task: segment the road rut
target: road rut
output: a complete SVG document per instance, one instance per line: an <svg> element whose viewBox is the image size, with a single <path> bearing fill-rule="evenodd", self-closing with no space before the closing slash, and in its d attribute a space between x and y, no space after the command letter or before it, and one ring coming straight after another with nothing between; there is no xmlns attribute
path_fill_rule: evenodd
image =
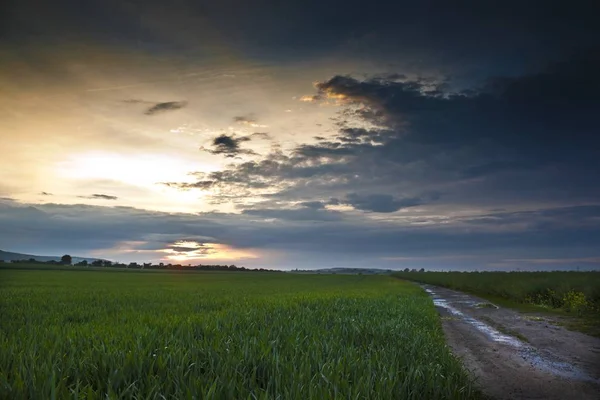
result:
<svg viewBox="0 0 600 400"><path fill-rule="evenodd" d="M442 325L449 344L454 354L463 360L464 365L473 375L484 394L494 399L587 399L600 400L600 339L566 329L556 325L547 317L526 315L498 306L478 297L448 289L429 285L421 285L431 296L442 317Z"/></svg>

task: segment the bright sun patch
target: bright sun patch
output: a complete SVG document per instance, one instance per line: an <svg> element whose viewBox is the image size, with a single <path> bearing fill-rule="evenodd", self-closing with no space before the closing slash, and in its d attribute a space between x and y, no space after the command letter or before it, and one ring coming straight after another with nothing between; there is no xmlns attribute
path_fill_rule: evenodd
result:
<svg viewBox="0 0 600 400"><path fill-rule="evenodd" d="M194 182L195 178L189 173L194 171L211 172L220 168L215 165L158 154L124 154L104 152L89 152L72 156L56 165L55 174L63 180L65 184L70 185L96 193L103 193L108 191L118 197L118 205L125 205L132 202L137 206L167 211L186 212L192 212L200 210L205 202L201 199L211 192L199 189L183 190L167 186L163 183L174 181L186 183ZM78 194L87 195L87 192Z"/></svg>
<svg viewBox="0 0 600 400"><path fill-rule="evenodd" d="M63 162L58 164L58 175L70 179L80 179L91 180L95 179L112 180L138 186L153 186L158 182L180 179L191 171L202 169L217 170L217 166L207 165L200 165L169 156L155 154L133 155L99 152L92 152L83 154L78 154Z"/></svg>

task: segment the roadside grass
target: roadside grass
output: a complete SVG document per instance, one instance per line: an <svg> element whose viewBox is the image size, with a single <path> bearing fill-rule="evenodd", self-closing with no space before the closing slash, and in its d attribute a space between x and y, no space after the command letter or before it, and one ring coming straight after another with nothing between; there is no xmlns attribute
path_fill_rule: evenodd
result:
<svg viewBox="0 0 600 400"><path fill-rule="evenodd" d="M49 271L1 269L0 278L0 398L164 399L472 399L480 396L461 364L446 346L439 318L429 297L419 287L387 276L299 275L276 273L197 272L127 273L108 271Z"/></svg>
<svg viewBox="0 0 600 400"><path fill-rule="evenodd" d="M526 314L543 316L568 329L600 337L600 272L512 272L508 273L496 272L478 272L474 273L458 272L399 272L392 275L401 279L445 287L478 296L496 305L516 310Z"/></svg>

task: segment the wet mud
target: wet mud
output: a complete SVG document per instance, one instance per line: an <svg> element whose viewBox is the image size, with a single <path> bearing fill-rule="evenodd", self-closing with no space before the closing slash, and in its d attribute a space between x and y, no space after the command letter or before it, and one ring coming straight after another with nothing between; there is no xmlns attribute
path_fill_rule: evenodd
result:
<svg viewBox="0 0 600 400"><path fill-rule="evenodd" d="M449 345L455 355L462 359L465 366L474 377L483 393L493 399L587 399L600 400L600 339L577 332L570 331L553 323L552 318L545 316L527 315L498 306L478 297L444 288L427 285L421 285L431 296L442 318L442 324Z"/></svg>

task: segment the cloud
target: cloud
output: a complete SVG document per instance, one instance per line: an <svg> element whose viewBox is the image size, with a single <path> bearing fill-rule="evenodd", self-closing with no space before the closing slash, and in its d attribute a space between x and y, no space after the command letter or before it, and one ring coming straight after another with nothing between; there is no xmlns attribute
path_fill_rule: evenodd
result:
<svg viewBox="0 0 600 400"><path fill-rule="evenodd" d="M207 252L208 249L199 248L195 247L188 247L172 245L173 246L169 246L169 249L173 250L174 252L181 253L185 253L194 251L194 252L198 251Z"/></svg>
<svg viewBox="0 0 600 400"><path fill-rule="evenodd" d="M530 229L540 231L550 231L568 228L592 228L597 222L600 212L600 204L596 205L587 205L545 209L507 212L503 211L482 214L475 216L464 217L460 219L461 223L477 226L486 229L492 229L505 230L509 229L518 230Z"/></svg>
<svg viewBox="0 0 600 400"><path fill-rule="evenodd" d="M337 221L342 219L342 215L340 212L325 210L321 208L304 207L297 209L284 209L280 208L274 209L270 209L252 208L243 210L242 214L250 216L256 216L267 219L276 219L290 221Z"/></svg>
<svg viewBox="0 0 600 400"><path fill-rule="evenodd" d="M333 265L405 267L407 262L397 261L399 257L436 257L419 264L429 268L482 268L487 263L526 259L581 259L600 256L600 230L596 222L600 217L600 206L538 209L524 212L483 214L474 212L468 217L453 217L443 214L437 216L444 222L430 225L413 225L413 218L383 223L371 218L372 214L348 216L341 212L306 207L285 210L259 208L239 214L223 213L202 213L190 214L154 212L127 207L45 204L32 206L0 201L0 224L6 229L0 230L0 241L7 250L53 254L57 252L96 256L126 261L156 261L166 256L162 250L175 246L172 251L182 253L223 246L233 249L253 249L258 254L280 251L283 258L271 260L266 257L255 261L247 260L241 264L286 268L301 267L312 268ZM512 225L509 230L497 225L473 224L469 221L484 217L505 221L504 226ZM563 264L552 263L552 268L577 266L566 260Z"/></svg>
<svg viewBox="0 0 600 400"><path fill-rule="evenodd" d="M232 13L228 1L206 8L185 0L167 10L156 1L136 5L135 13L112 2L64 9L39 1L23 0L10 9L2 29L12 38L29 43L11 57L4 70L15 88L3 105L8 125L20 131L6 142L20 138L26 164L38 168L20 178L23 168L17 168L11 182L43 181L64 157L53 150L58 140L75 154L97 151L144 154L167 153L189 165L198 165L197 142L208 129L231 125L231 131L207 144L208 151L230 158L243 157L219 171L196 173L194 183L181 171L181 183L171 173L150 178L180 190L195 189L207 191L197 205L232 210L237 214L165 215L130 209L62 208L50 205L9 211L15 216L29 215L20 222L6 217L2 225L26 229L41 244L48 238L57 246L91 246L82 240L93 236L95 245L108 248L122 242L144 241L133 248L160 249L185 237L202 241L281 250L310 264L314 259L370 263L369 257L449 253L502 252L514 259L559 257L557 246L564 252L592 252L590 245L597 245L596 210L600 198L597 125L599 64L597 49L566 59L567 52L599 41L595 2L547 4L542 14L537 4L513 0L483 6L465 3L447 7L446 1L347 3L343 8L333 2L289 2L276 7L254 7L243 13ZM157 115L185 107L187 98L200 113L176 124L187 127L175 136L163 134L176 126ZM1 195L20 197L28 189L39 202L41 186L30 190L20 184L0 188ZM240 49L264 59L255 61L216 57L224 49ZM258 150L267 130L282 143L267 154ZM311 84L306 78L320 80L314 93L290 100ZM80 193L111 193L111 185L94 185ZM55 225L74 231L68 241L57 237ZM560 61L543 69L524 71L532 66L544 65L551 56ZM36 45L35 35L41 35L59 46ZM47 138L31 149L32 131ZM110 99L119 94L128 105L124 111ZM333 123L315 127L338 110ZM36 243L22 236L13 245ZM176 57L172 54L203 54L207 57ZM147 98L182 100L162 102L143 100ZM57 182L56 193L70 193ZM84 101L68 93L86 93ZM163 201L158 194L145 204ZM221 76L237 76L228 84ZM41 199L61 201L60 195ZM68 106L58 100L72 98ZM318 112L324 119L311 120ZM326 101L330 107L316 107Z"/></svg>
<svg viewBox="0 0 600 400"><path fill-rule="evenodd" d="M362 107L350 110L348 115L407 134L403 140L411 143L444 145L448 147L470 144L480 146L487 151L494 150L484 147L494 145L497 153L508 153L507 148L517 148L527 152L527 156L547 159L558 155L563 157L583 144L591 145L597 143L597 136L592 134L594 119L590 111L599 105L600 77L595 71L600 67L600 57L596 48L585 53L551 65L542 71L517 77L489 79L486 85L472 91L456 93L446 90L443 82L428 82L421 80L394 81L377 79L360 80L347 76L336 76L317 85L319 92L326 96L341 96L346 103ZM565 140L565 130L570 130L570 140Z"/></svg>
<svg viewBox="0 0 600 400"><path fill-rule="evenodd" d="M253 116L234 116L233 119L234 122L244 124L248 124L256 122Z"/></svg>
<svg viewBox="0 0 600 400"><path fill-rule="evenodd" d="M318 209L322 209L325 207L325 203L321 201L305 201L307 202L302 202L299 204L300 206L308 208L317 210Z"/></svg>
<svg viewBox="0 0 600 400"><path fill-rule="evenodd" d="M395 199L392 195L384 194L380 194L360 195L355 193L351 193L347 197L345 202L350 205L359 210L381 213L389 213L397 211L404 208L412 207L424 204L423 200L417 197L413 198L409 198Z"/></svg>
<svg viewBox="0 0 600 400"><path fill-rule="evenodd" d="M174 101L170 102L165 102L157 103L147 109L144 114L149 115L154 115L170 111L178 110L186 107L188 103L185 101Z"/></svg>
<svg viewBox="0 0 600 400"><path fill-rule="evenodd" d="M258 128L263 128L267 127L267 125L261 124L258 123L256 119L253 115L247 115L245 116L237 116L233 117L233 121L238 124L247 125L251 127Z"/></svg>
<svg viewBox="0 0 600 400"><path fill-rule="evenodd" d="M244 142L248 142L255 138L262 139L271 139L270 135L265 132L256 132L246 136L241 136L237 137L233 135L222 134L212 140L212 149L200 148L212 154L219 155L219 154L229 158L233 158L243 154L248 155L255 155L256 153L249 149L243 149L240 145Z"/></svg>
<svg viewBox="0 0 600 400"><path fill-rule="evenodd" d="M124 103L131 104L160 104L150 101L138 99L126 99L128 100L123 100Z"/></svg>
<svg viewBox="0 0 600 400"><path fill-rule="evenodd" d="M167 244L167 249L170 253L179 254L200 256L204 255L213 254L216 252L213 245L206 243L198 242L195 240L186 239L182 239L177 241L172 244ZM161 250L159 248L153 250Z"/></svg>
<svg viewBox="0 0 600 400"><path fill-rule="evenodd" d="M595 184L600 168L595 151L600 145L592 134L598 99L590 95L600 89L590 67L576 60L569 60L566 65L554 65L540 72L509 79L493 79L477 90L467 93L454 93L441 83L416 79L357 78L344 77L325 80L318 90L345 97L339 109L337 133L294 146L290 151L277 150L214 172L196 174L197 182L171 184L182 189L197 187L211 190L210 198L217 204L230 203L238 212L238 224L245 227L251 219L252 244L242 239L243 245L283 250L291 260L296 251L323 261L337 256L346 265L373 257L420 257L424 254L439 256L437 260L422 260L414 265L467 268L507 265L506 259L568 259L599 256L593 249L600 239L597 228L600 188ZM587 82L586 89L572 91L579 80ZM468 262L456 261L456 257L469 256ZM241 144L226 142L234 149ZM539 89L545 96L534 95Z"/></svg>
<svg viewBox="0 0 600 400"><path fill-rule="evenodd" d="M217 183L216 181L206 180L201 180L203 181L198 181L191 183L164 182L162 184L169 187L187 190L190 189L195 189L206 190L210 189L213 185Z"/></svg>
<svg viewBox="0 0 600 400"><path fill-rule="evenodd" d="M253 133L248 137L253 138L257 138L261 139L268 140L272 139L268 132L256 132L254 133Z"/></svg>
<svg viewBox="0 0 600 400"><path fill-rule="evenodd" d="M47 192L43 191L39 193L40 195L47 196L51 196L54 194Z"/></svg>
<svg viewBox="0 0 600 400"><path fill-rule="evenodd" d="M315 94L317 95L305 95L301 96L299 100L302 102L313 103L313 102L317 102L323 100L324 97L320 94Z"/></svg>
<svg viewBox="0 0 600 400"><path fill-rule="evenodd" d="M86 199L103 200L116 200L119 198L118 197L110 195L102 194L91 194L93 195L85 196L77 196L77 197Z"/></svg>
<svg viewBox="0 0 600 400"><path fill-rule="evenodd" d="M213 149L202 149L207 151L212 154L218 155L220 154L226 157L231 158L236 157L241 154L255 154L252 150L246 149L241 149L241 143L246 142L251 140L251 137L248 136L236 137L232 135L223 134L213 139L212 143Z"/></svg>

